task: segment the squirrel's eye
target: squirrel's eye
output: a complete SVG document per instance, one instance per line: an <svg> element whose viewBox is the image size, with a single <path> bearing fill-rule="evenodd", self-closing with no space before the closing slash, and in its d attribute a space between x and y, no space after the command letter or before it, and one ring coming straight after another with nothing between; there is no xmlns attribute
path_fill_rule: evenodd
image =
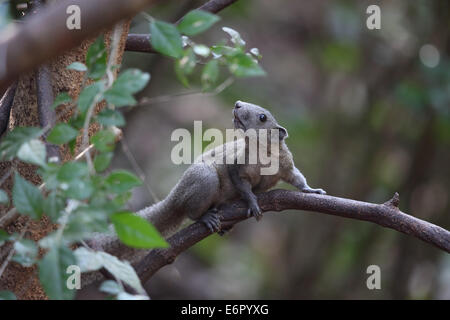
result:
<svg viewBox="0 0 450 320"><path fill-rule="evenodd" d="M261 122L265 122L267 119L266 115L265 114L261 114L260 113L259 118Z"/></svg>

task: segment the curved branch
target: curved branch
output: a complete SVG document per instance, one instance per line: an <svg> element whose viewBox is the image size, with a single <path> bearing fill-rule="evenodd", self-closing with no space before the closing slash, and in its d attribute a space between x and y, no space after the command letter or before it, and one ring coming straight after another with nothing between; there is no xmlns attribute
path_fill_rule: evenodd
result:
<svg viewBox="0 0 450 320"><path fill-rule="evenodd" d="M158 53L153 48L150 43L150 34L129 34L126 43L125 47L125 51L141 52L152 53ZM211 0L196 9L206 11L212 13L216 13L222 10L232 4L238 0ZM175 23L177 24L184 18L181 18Z"/></svg>
<svg viewBox="0 0 450 320"><path fill-rule="evenodd" d="M9 122L10 114L14 99L18 83L16 80L6 91L0 101L0 135L2 135L7 129Z"/></svg>
<svg viewBox="0 0 450 320"><path fill-rule="evenodd" d="M389 202L381 204L375 204L343 198L297 192L285 190L274 190L258 195L258 202L263 212L272 211L278 212L291 209L313 211L348 218L372 222L381 226L389 228L420 239L450 253L450 232L440 227L404 213L398 209L399 198L397 192ZM145 282L162 267L173 262L178 255L196 243L209 236L211 232L201 223L197 222L183 229L168 239L171 246L167 249L158 249L150 251L135 267L141 281ZM224 205L220 210L222 227L228 227L248 218L246 204L242 201Z"/></svg>
<svg viewBox="0 0 450 320"><path fill-rule="evenodd" d="M21 74L31 71L36 67L50 59L66 51L79 45L83 40L96 35L102 30L111 27L120 21L132 17L157 0L95 0L60 0L49 5L39 12L26 19L19 25L12 25L0 33L0 93ZM66 12L69 7L74 5L79 6L81 13L81 29L70 30L66 24L67 20L71 15Z"/></svg>
<svg viewBox="0 0 450 320"><path fill-rule="evenodd" d="M48 126L52 127L55 125L57 118L56 114L52 107L54 99L51 76L51 73L47 65L43 65L36 71L36 80L37 102L39 121L42 128L44 128ZM46 141L47 157L60 159L59 147L57 145L51 144ZM47 133L46 135L45 133L44 138L46 140Z"/></svg>

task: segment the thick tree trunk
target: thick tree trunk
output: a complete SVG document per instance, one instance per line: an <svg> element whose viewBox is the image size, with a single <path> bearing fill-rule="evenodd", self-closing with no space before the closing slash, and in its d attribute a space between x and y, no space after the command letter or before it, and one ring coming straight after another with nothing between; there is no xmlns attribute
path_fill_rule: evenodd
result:
<svg viewBox="0 0 450 320"><path fill-rule="evenodd" d="M51 73L52 85L54 97L62 92L68 92L72 98L77 98L81 90L83 76L82 72L65 69L70 63L77 61L84 62L87 49L94 39L90 39L84 42L77 48L51 61L47 65ZM20 77L10 116L9 130L19 126L39 126L39 120L37 108L36 85L36 73L34 72ZM19 299L47 299L39 283L36 267L25 268L14 262L10 262L0 280L0 289L13 291ZM0 166L0 178L14 166L23 177L35 184L39 184L42 182L36 171L37 167L17 162L2 162ZM25 238L39 240L53 230L55 226L51 224L47 218L43 217L40 221L29 221ZM129 20L123 24L122 34L115 64L120 65L129 28ZM7 232L19 232L28 220L26 217L20 217L7 228ZM1 186L10 196L13 184L12 175ZM73 156L67 148L60 148L62 161L70 160ZM111 40L111 30L104 33L106 44L109 48ZM97 126L91 125L89 134L91 135L98 130ZM80 151L81 141L80 136L77 141L76 154ZM10 209L0 205L0 212L5 213ZM96 108L97 112L104 107L104 104L99 104ZM62 121L68 121L70 114L62 117ZM62 109L58 109L57 114L61 113Z"/></svg>

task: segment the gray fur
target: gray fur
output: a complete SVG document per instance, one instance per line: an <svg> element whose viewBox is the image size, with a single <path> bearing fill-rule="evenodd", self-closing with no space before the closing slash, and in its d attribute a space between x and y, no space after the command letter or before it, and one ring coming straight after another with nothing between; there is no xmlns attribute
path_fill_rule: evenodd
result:
<svg viewBox="0 0 450 320"><path fill-rule="evenodd" d="M309 187L304 176L294 165L292 155L284 141L288 135L286 129L280 126L270 112L259 106L253 104L237 101L233 110L235 128L244 130L253 129L279 129L279 155L280 165L277 175L260 175L261 164L221 164L211 161L210 157L218 152L226 153L228 149L233 142L225 144L207 152L188 168L179 181L166 198L153 206L141 210L138 214L152 222L163 235L168 236L177 229L184 219L188 217L193 220L200 220L216 232L218 228L218 219L215 215L215 208L222 203L241 197L249 204L249 213L259 219L261 214L254 192L263 192L273 187L281 179L293 185L303 192L325 194L324 190ZM267 118L264 122L260 119L262 113Z"/></svg>

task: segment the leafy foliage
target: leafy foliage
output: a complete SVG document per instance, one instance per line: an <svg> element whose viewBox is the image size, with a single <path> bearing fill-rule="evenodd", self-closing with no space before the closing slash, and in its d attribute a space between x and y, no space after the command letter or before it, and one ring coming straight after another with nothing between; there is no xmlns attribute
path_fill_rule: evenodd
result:
<svg viewBox="0 0 450 320"><path fill-rule="evenodd" d="M17 159L38 166L38 172L44 183L39 188L15 172L12 193L12 202L19 213L39 221L44 214L59 226L56 230L37 242L0 230L0 245L9 240L15 243L13 261L27 267L37 265L39 269L39 278L46 293L50 299L72 299L75 291L68 289L66 282L68 278L67 269L70 265L78 264L83 272L92 271L104 268L114 275L117 282L107 280L100 288L117 299L148 299L136 273L129 263L103 252L96 252L83 247L72 252L71 247L91 237L93 232L109 232L108 226L112 223L120 240L128 246L146 249L169 246L154 226L144 219L126 210L126 205L134 188L142 184L139 178L124 169L105 173L112 159L116 141L117 126L125 126L125 119L118 108L137 104L134 95L145 87L150 79L150 74L136 69L125 70L113 82L108 75L107 52L103 37L99 36L88 49L85 62L75 61L66 68L83 74L90 84L83 87L77 100L73 100L65 91L55 98L52 108L68 105L76 107L67 123L58 123L50 131L46 128L18 127L6 135L0 144L0 158L6 160ZM220 20L217 16L203 11L195 10L185 16L179 25L153 20L150 25L152 47L163 54L175 59L175 68L177 76L184 85L189 86L188 76L192 76L198 63L205 64L200 74L203 89L211 89L218 80L221 66L227 66L234 76L256 76L265 74L251 53L245 53L245 43L236 32L224 29L231 37L232 46L209 46L195 43L187 37L202 33ZM78 158L64 163L49 162L42 138L45 134L48 143L67 146L73 151L81 129L92 123L97 123L101 129L89 139L94 147L90 150L80 150L92 154L93 164ZM105 102L106 107L96 115L90 112L99 102ZM9 204L10 200L6 192L0 189L0 204ZM133 296L124 291L122 282L134 288L138 294ZM0 299L15 299L14 294L2 290ZM37 253L44 252L43 257Z"/></svg>
<svg viewBox="0 0 450 320"><path fill-rule="evenodd" d="M226 66L234 77L247 77L264 76L265 72L260 66L258 61L261 57L257 48L252 48L250 52L246 52L245 47L246 43L237 31L228 27L224 27L223 30L229 37L230 46L226 45L226 40L220 44L211 46L196 43L189 37L198 35L208 29L220 20L219 16L200 10L194 10L185 15L178 25L171 24L153 19L150 24L150 28L151 36L150 41L154 50L175 59L174 64L175 73L180 82L187 87L189 86L189 76L193 74L198 64L205 64L201 73L201 81L203 90L211 90L219 78L220 66Z"/></svg>

